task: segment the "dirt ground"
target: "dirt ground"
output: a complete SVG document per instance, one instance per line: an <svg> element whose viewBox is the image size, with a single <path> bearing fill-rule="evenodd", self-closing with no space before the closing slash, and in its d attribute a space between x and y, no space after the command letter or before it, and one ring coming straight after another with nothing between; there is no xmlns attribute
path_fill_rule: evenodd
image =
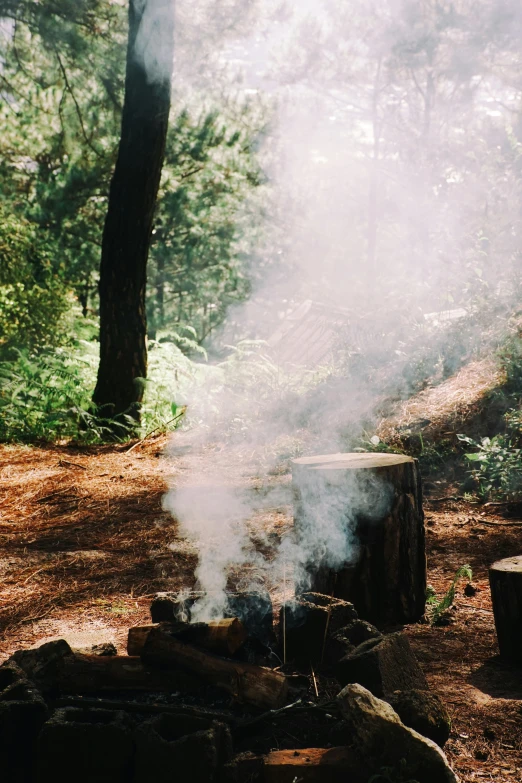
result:
<svg viewBox="0 0 522 783"><path fill-rule="evenodd" d="M128 626L148 621L150 597L155 591L193 586L197 552L179 536L176 523L161 505L168 484L182 480L185 467L183 454L164 456L165 440L160 439L129 450L128 446L89 448L0 446L0 661L19 649L64 636L77 649L110 640L124 653ZM440 628L421 623L406 629L431 686L445 699L453 720L453 730L445 752L464 783L475 781L522 781L522 673L499 662L487 577L487 567L496 559L520 553L521 520L503 518L489 510L457 500L439 501L455 492L443 483L433 484L426 502L429 581L440 595L446 591L458 567L469 562L479 591L469 598L459 588L450 624ZM266 508L252 521L252 532L264 539L281 536L291 526L291 506L284 503L276 508ZM246 467L231 466L232 479L241 484L257 480ZM287 488L290 476L281 475L270 480ZM280 585L269 586L276 602L280 595Z"/></svg>

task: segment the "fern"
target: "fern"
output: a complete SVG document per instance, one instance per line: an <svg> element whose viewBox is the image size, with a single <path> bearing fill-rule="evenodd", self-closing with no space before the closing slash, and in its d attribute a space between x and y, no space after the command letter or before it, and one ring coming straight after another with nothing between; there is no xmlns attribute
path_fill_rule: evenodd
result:
<svg viewBox="0 0 522 783"><path fill-rule="evenodd" d="M468 582L473 579L471 566L467 564L458 568L451 584L444 596L439 601L432 587L428 585L427 594L427 603L431 608L431 620L432 624L436 624L440 619L442 614L453 605L458 581L462 578L466 578Z"/></svg>

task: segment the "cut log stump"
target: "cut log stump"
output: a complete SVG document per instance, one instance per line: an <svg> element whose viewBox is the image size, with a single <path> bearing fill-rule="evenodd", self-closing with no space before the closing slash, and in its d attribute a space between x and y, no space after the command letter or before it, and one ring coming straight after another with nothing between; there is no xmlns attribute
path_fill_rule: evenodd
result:
<svg viewBox="0 0 522 783"><path fill-rule="evenodd" d="M507 661L518 666L522 666L522 556L516 556L497 561L489 568L489 577L496 630L501 657Z"/></svg>
<svg viewBox="0 0 522 783"><path fill-rule="evenodd" d="M416 460L406 456L393 454L349 453L300 458L293 461L294 514L296 539L307 551L312 565L303 581L311 590L351 601L362 618L380 626L417 621L425 612L426 575L425 534L420 473ZM307 589L298 584L297 589ZM337 543L331 548L332 539Z"/></svg>

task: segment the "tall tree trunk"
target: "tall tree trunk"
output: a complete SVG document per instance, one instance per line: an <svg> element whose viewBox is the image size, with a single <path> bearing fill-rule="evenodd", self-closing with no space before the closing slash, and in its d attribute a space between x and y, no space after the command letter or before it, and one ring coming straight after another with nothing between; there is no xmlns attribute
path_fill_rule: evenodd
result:
<svg viewBox="0 0 522 783"><path fill-rule="evenodd" d="M110 188L108 208L103 234L99 289L100 297L100 361L93 401L99 407L103 406L105 415L117 416L127 411L139 419L139 407L143 394L143 385L137 379L146 377L147 366L145 292L147 262L154 212L163 164L170 106L173 51L173 0L129 0L129 30L124 103L118 156ZM155 56L154 47L161 47L161 68L151 60Z"/></svg>

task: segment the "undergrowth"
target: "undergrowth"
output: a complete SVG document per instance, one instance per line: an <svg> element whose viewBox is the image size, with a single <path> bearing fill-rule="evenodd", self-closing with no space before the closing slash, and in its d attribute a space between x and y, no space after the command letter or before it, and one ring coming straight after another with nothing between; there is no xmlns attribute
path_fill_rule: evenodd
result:
<svg viewBox="0 0 522 783"><path fill-rule="evenodd" d="M455 597L457 585L460 579L466 579L469 583L473 579L471 566L467 564L458 568L452 581L448 589L442 598L438 598L433 588L428 585L427 592L427 603L430 615L430 620L432 624L437 625L440 621L443 615L453 604Z"/></svg>

